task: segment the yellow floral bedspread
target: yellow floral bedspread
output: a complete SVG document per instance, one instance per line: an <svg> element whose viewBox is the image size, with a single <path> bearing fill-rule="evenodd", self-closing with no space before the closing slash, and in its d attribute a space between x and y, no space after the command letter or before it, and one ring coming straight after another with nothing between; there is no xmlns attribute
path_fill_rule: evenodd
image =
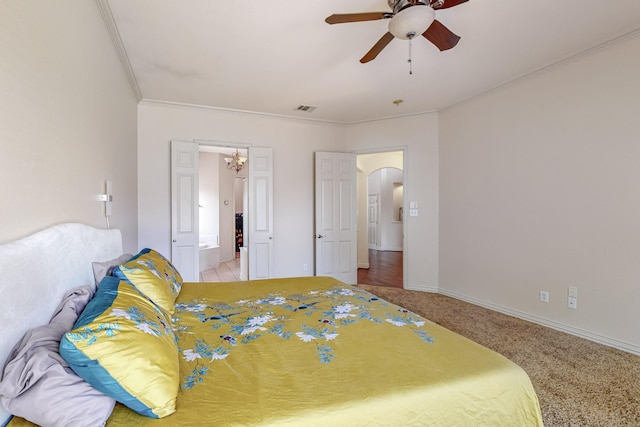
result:
<svg viewBox="0 0 640 427"><path fill-rule="evenodd" d="M174 325L179 341L180 367L180 388L176 413L160 420L145 418L120 405L116 406L107 426L396 426L542 426L539 404L529 378L521 368L494 352L412 313L364 291L329 278L310 277L229 283L192 283L183 285L176 306ZM15 418L11 426L23 425Z"/></svg>

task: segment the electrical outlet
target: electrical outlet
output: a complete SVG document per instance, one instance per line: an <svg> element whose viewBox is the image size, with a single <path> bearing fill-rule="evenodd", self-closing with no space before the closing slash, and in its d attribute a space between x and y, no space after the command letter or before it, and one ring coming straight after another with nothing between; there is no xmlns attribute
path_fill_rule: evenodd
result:
<svg viewBox="0 0 640 427"><path fill-rule="evenodd" d="M568 295L567 304L568 308L573 309L577 309L577 305L578 289L576 286L569 286L568 289Z"/></svg>
<svg viewBox="0 0 640 427"><path fill-rule="evenodd" d="M308 264L304 263L306 264L303 264L303 271L306 271L304 272L308 271Z"/></svg>
<svg viewBox="0 0 640 427"><path fill-rule="evenodd" d="M545 303L549 303L549 292L547 291L540 291L540 301Z"/></svg>

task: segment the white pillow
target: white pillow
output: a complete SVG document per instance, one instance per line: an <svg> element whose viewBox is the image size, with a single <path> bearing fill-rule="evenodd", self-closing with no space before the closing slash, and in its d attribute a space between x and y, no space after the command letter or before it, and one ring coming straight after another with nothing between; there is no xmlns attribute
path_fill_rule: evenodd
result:
<svg viewBox="0 0 640 427"><path fill-rule="evenodd" d="M97 287L105 276L110 276L114 268L121 264L128 262L133 256L132 254L124 254L119 257L115 259L107 261L101 262L92 262L92 267L94 275L95 285Z"/></svg>

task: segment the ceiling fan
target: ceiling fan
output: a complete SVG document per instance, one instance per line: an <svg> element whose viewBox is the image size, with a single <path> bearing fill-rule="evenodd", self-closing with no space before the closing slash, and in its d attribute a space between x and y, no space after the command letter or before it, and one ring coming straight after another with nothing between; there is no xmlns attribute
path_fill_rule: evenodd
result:
<svg viewBox="0 0 640 427"><path fill-rule="evenodd" d="M447 50L456 46L460 38L435 18L435 10L450 8L466 2L469 0L387 0L392 12L373 12L342 14L334 14L324 19L328 24L332 24L390 19L389 24L389 31L381 37L377 43L360 59L361 64L375 59L380 52L395 38L406 39L410 40L420 34L432 43L441 51Z"/></svg>

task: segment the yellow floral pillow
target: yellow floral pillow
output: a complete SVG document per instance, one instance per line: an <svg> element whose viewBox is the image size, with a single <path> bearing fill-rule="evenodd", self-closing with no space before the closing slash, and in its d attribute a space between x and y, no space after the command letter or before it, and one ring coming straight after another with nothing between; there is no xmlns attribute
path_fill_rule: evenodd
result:
<svg viewBox="0 0 640 427"><path fill-rule="evenodd" d="M174 312L174 304L182 286L183 280L180 274L170 262L159 253L154 250L146 248L141 251L134 257L124 264L120 265L113 270L112 275L133 284L136 288L146 295L155 303L163 309L171 314Z"/></svg>
<svg viewBox="0 0 640 427"><path fill-rule="evenodd" d="M143 415L155 418L160 418L175 412L175 403L179 386L179 368L178 351L170 317L131 284L108 275L102 281L95 296L87 305L71 331L64 335L60 343L60 353L78 375L98 390Z"/></svg>

